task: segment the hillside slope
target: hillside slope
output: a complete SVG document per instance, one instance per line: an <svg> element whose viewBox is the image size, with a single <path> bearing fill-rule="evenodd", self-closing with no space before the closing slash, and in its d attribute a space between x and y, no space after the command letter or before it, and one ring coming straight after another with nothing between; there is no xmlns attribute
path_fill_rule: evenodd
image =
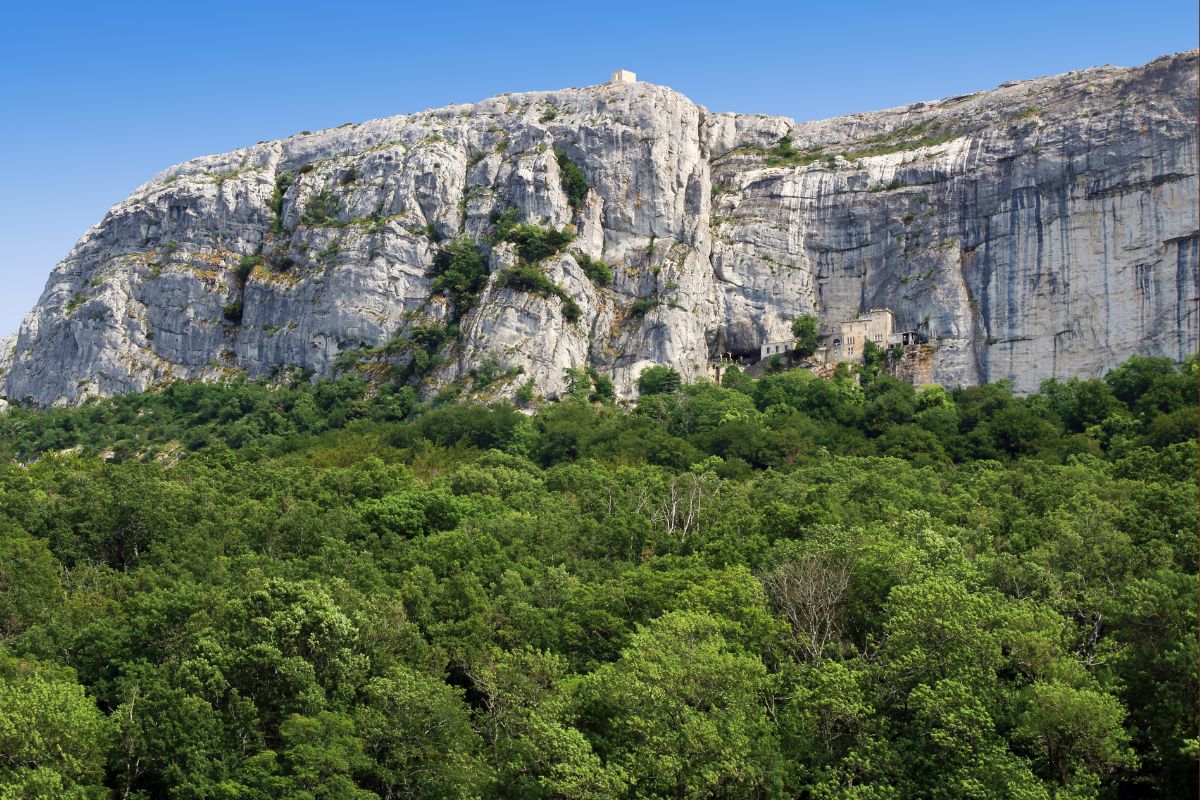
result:
<svg viewBox="0 0 1200 800"><path fill-rule="evenodd" d="M762 340L783 338L796 315L813 312L832 325L870 307L891 307L901 328L918 330L934 344L931 376L949 386L1010 378L1024 392L1048 377L1095 376L1135 353L1182 359L1198 348L1197 53L1193 50L1132 69L1104 67L1000 86L995 91L800 125L786 118L709 112L669 88L641 82L521 94L309 133L190 161L162 172L112 209L53 270L43 295L0 360L0 396L42 406L143 389L173 378L217 379L242 372L256 378L293 365L327 377L352 358L422 383L429 394L451 386L485 397L511 395L528 382L546 397L563 391L567 368L587 367L610 377L624 395L645 366L663 362L695 378L719 352L756 353ZM520 246L496 242L496 219L572 230L574 241L525 270ZM483 250L484 271L446 300L447 243L464 235ZM594 258L611 269L611 286L597 276Z"/></svg>

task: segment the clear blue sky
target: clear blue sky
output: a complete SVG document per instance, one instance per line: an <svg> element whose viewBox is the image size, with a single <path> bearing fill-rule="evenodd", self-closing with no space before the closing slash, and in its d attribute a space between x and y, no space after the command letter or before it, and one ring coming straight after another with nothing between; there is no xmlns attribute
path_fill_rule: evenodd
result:
<svg viewBox="0 0 1200 800"><path fill-rule="evenodd" d="M0 32L0 92L6 112L0 130L0 336L15 329L39 295L51 268L106 210L155 172L180 161L298 132L486 97L499 93L601 83L616 66L632 69L644 80L672 86L713 110L771 113L813 119L981 90L1003 82L1104 64L1136 65L1166 53L1196 48L1199 23L1196 0L977 3L787 2L499 2L224 2L98 0L7 4Z"/></svg>

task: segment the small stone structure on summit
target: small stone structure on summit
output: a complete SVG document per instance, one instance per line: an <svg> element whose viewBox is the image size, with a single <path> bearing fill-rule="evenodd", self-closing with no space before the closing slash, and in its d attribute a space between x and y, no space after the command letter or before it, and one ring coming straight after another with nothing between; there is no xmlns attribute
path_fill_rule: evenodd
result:
<svg viewBox="0 0 1200 800"><path fill-rule="evenodd" d="M617 69L612 72L610 80L611 83L617 83L632 84L637 82L636 75L634 72L623 69Z"/></svg>

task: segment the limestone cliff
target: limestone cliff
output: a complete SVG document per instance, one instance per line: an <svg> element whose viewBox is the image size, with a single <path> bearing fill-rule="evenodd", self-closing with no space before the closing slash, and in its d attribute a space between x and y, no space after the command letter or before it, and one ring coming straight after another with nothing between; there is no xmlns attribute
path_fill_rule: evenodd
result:
<svg viewBox="0 0 1200 800"><path fill-rule="evenodd" d="M831 324L871 307L890 307L901 327L920 330L932 344L920 375L951 385L1011 378L1019 390L1032 390L1046 377L1095 376L1135 352L1184 359L1198 343L1197 53L1190 51L1132 69L1104 67L1002 86L993 91L818 122L709 112L668 88L640 82L521 94L299 135L171 167L113 208L53 270L41 300L0 355L0 396L41 406L142 389L173 378L260 377L291 365L331 376L351 358L382 359L398 370L417 355L432 356L406 372L431 393L451 383L485 395L508 396L530 378L543 396L561 392L569 367L590 367L610 376L624 395L645 365L669 363L690 378L702 374L714 352L757 352L760 340L783 338L794 316L814 311ZM510 208L521 221L575 231L570 248L538 262L543 292L505 278L519 258L511 245L493 246L496 216ZM491 273L471 310L457 318L430 278L439 249L459 234L481 244ZM570 198L561 177L569 162L583 169L587 195ZM611 286L593 283L580 265L601 258L613 271ZM442 340L427 333L453 324L456 334Z"/></svg>

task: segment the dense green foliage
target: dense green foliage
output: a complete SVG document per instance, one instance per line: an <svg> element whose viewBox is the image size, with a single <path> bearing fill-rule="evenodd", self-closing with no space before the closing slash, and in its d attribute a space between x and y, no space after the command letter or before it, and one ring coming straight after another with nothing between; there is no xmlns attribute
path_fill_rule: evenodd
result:
<svg viewBox="0 0 1200 800"><path fill-rule="evenodd" d="M558 253L575 238L575 233L568 228L559 229L520 222L515 208L493 216L489 244L507 241L515 246L519 259L519 264L501 274L498 285L536 294L545 298L556 297L562 301L564 317L571 322L577 322L582 313L578 305L562 288L547 278L536 263ZM429 277L433 278L431 292L445 296L451 303L456 317L461 317L478 304L480 294L488 281L488 257L486 248L465 235L459 235L440 247L435 255ZM599 278L588 271L589 278L596 282ZM598 265L606 270L607 266L597 260Z"/></svg>
<svg viewBox="0 0 1200 800"><path fill-rule="evenodd" d="M655 308L662 305L662 301L657 297L651 297L647 298L641 298L633 302L629 308L629 314L636 319L641 319L647 314Z"/></svg>
<svg viewBox="0 0 1200 800"><path fill-rule="evenodd" d="M780 138L774 146L768 149L758 148L753 148L766 155L765 163L770 166L803 166L815 163L822 163L831 168L836 167L836 155L824 153L824 148L820 147L804 150L796 150L789 135Z"/></svg>
<svg viewBox="0 0 1200 800"><path fill-rule="evenodd" d="M435 294L442 294L449 300L458 316L465 314L478 303L478 297L487 282L487 257L469 237L459 235L440 247L435 255L430 275L434 279L430 290Z"/></svg>
<svg viewBox="0 0 1200 800"><path fill-rule="evenodd" d="M521 263L500 273L498 283L499 287L535 294L544 298L558 297L562 304L562 312L565 319L570 322L576 322L580 319L582 312L578 304L562 287L555 283L535 264Z"/></svg>
<svg viewBox="0 0 1200 800"><path fill-rule="evenodd" d="M248 256L243 256L239 261L238 265L235 270L235 277L238 283L244 286L247 280L255 268L263 265L263 259L261 253Z"/></svg>
<svg viewBox="0 0 1200 800"><path fill-rule="evenodd" d="M558 253L575 238L574 232L567 228L559 229L520 222L503 232L503 239L514 244L521 259L532 264Z"/></svg>
<svg viewBox="0 0 1200 800"><path fill-rule="evenodd" d="M415 404L415 393L406 385L418 383L438 367L453 349L446 347L456 342L459 332L457 325L430 324L414 324L404 333L376 347L343 350L338 356L336 368L339 373L370 375L378 380L386 378L393 381L383 388L384 396L392 398L393 407L398 397L403 397L400 408L407 409Z"/></svg>
<svg viewBox="0 0 1200 800"><path fill-rule="evenodd" d="M339 212L338 203L331 190L327 188L314 193L309 200L301 219L302 224L313 226L320 226L335 223Z"/></svg>
<svg viewBox="0 0 1200 800"><path fill-rule="evenodd" d="M241 322L243 315L243 301L237 300L223 307L223 317L228 321L236 324Z"/></svg>
<svg viewBox="0 0 1200 800"><path fill-rule="evenodd" d="M643 370L637 380L636 385L639 395L643 397L652 395L667 394L672 394L680 390L682 386L682 378L679 372L669 367L657 365Z"/></svg>
<svg viewBox="0 0 1200 800"><path fill-rule="evenodd" d="M584 273L593 284L602 288L611 286L613 279L612 269L604 260L592 258L581 252L572 252L573 257Z"/></svg>
<svg viewBox="0 0 1200 800"><path fill-rule="evenodd" d="M52 411L11 410L0 421L0 797L135 798L1137 798L1194 796L1197 788L1196 366L1136 357L1101 380L1048 382L1036 396L1017 398L1002 383L954 392L913 388L870 369L825 381L795 370L753 379L730 369L723 385L682 385L671 369L647 370L635 408L615 406L611 383L591 370L572 370L567 396L528 417L509 406L421 405L410 387L371 386L355 376L322 382L189 384Z"/></svg>
<svg viewBox="0 0 1200 800"><path fill-rule="evenodd" d="M819 319L812 315L805 314L797 317L792 323L791 328L795 342L794 353L804 359L816 352L819 342Z"/></svg>
<svg viewBox="0 0 1200 800"><path fill-rule="evenodd" d="M569 156L564 150L556 149L555 153L561 176L561 184L567 196L570 205L576 212L582 209L589 187L585 174L579 166L570 160Z"/></svg>
<svg viewBox="0 0 1200 800"><path fill-rule="evenodd" d="M284 233L283 212L283 206L287 192L296 182L296 174L286 171L277 174L276 181L272 196L268 204L274 215L271 231L276 234Z"/></svg>

